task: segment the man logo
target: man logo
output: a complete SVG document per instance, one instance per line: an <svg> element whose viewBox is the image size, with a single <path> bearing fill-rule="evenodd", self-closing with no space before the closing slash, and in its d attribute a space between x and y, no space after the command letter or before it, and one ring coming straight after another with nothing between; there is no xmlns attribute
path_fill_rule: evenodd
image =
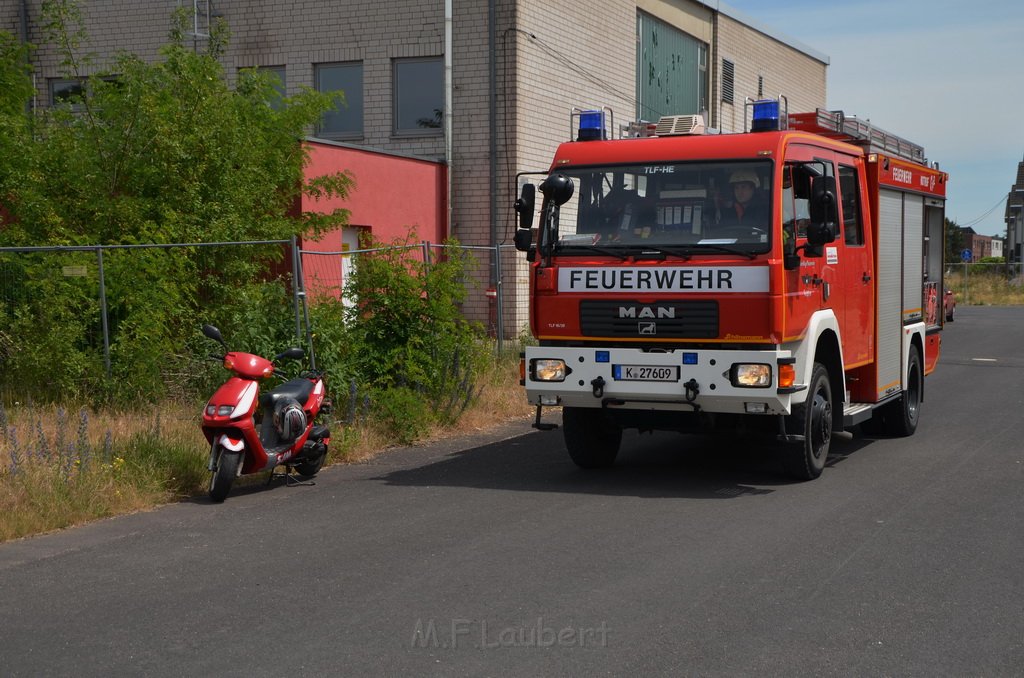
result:
<svg viewBox="0 0 1024 678"><path fill-rule="evenodd" d="M638 324L638 333L641 335L656 335L656 322L642 322Z"/></svg>
<svg viewBox="0 0 1024 678"><path fill-rule="evenodd" d="M619 306L619 318L630 318L645 319L643 318L658 319L675 318L675 307L653 307L643 306L639 307L635 306L625 307Z"/></svg>

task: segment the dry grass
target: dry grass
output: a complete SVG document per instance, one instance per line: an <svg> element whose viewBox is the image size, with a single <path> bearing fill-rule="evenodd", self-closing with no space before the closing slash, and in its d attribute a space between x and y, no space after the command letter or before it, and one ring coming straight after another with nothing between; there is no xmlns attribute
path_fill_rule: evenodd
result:
<svg viewBox="0 0 1024 678"><path fill-rule="evenodd" d="M958 305L1011 306L1024 304L1024 277L1017 275L1008 275L1004 265L996 264L989 265L975 264L966 269L962 266L957 266L955 270L948 272L945 278L946 287L954 291Z"/></svg>
<svg viewBox="0 0 1024 678"><path fill-rule="evenodd" d="M195 416L187 417L184 408L176 411L172 406L148 415L92 412L84 409L70 414L58 407L41 407L17 403L3 411L0 420L0 516L0 541L74 525L98 518L138 511L193 493L205 470Z"/></svg>
<svg viewBox="0 0 1024 678"><path fill-rule="evenodd" d="M205 491L208 474L206 468L208 449L199 428L199 406L168 403L151 412L95 412L87 409L68 413L59 408L16 403L0 411L0 531L0 542L84 523L99 518L139 511ZM469 407L456 426L449 428L433 427L426 440L483 431L514 418L528 418L532 412L519 385L518 360L507 356L480 377L480 395ZM332 426L331 462L357 462L366 460L397 444L371 425L343 426L336 422Z"/></svg>
<svg viewBox="0 0 1024 678"><path fill-rule="evenodd" d="M527 404L523 388L519 384L519 357L506 356L490 365L489 370L480 376L479 394L453 427L444 427L435 424L419 442L424 443L449 437L484 431L514 419L531 417L534 409ZM336 462L360 462L368 460L398 444L385 433L371 426L356 426L349 428L332 425L332 456Z"/></svg>

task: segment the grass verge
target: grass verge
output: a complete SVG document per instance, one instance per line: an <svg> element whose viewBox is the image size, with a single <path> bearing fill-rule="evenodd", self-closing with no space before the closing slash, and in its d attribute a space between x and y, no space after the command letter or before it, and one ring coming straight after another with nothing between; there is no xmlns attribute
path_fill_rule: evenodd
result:
<svg viewBox="0 0 1024 678"><path fill-rule="evenodd" d="M1006 306L1024 305L1024 277L1008 275L1003 265L991 264L970 265L969 269L963 266L957 266L955 271L946 272L945 286L955 291L957 305Z"/></svg>
<svg viewBox="0 0 1024 678"><path fill-rule="evenodd" d="M71 412L58 407L16 403L0 412L0 542L80 524L98 519L138 511L205 492L208 480L206 444L199 427L201 404L164 403L152 412L97 412L85 408ZM518 383L518 360L509 357L495 362L478 380L479 393L454 427L432 426L421 442L488 429L516 417L528 418L532 412ZM369 420L347 426L331 421L332 437L330 463L363 461L399 443Z"/></svg>

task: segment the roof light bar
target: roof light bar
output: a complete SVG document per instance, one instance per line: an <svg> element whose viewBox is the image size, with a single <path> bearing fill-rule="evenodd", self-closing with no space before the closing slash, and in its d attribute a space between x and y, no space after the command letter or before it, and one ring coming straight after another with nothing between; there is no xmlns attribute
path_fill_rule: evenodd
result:
<svg viewBox="0 0 1024 678"><path fill-rule="evenodd" d="M611 108L605 107L601 109L586 109L572 108L570 115L570 133L576 128L575 141L607 140L609 138L608 127L614 128L614 120ZM572 133L569 138L573 138Z"/></svg>
<svg viewBox="0 0 1024 678"><path fill-rule="evenodd" d="M766 131L777 131L780 125L779 112L779 104L778 100L761 100L755 102L752 107L753 111L751 126L751 132Z"/></svg>
<svg viewBox="0 0 1024 678"><path fill-rule="evenodd" d="M752 100L748 99L745 105L752 108L751 132L776 131L788 128L788 100L781 95L776 99L766 99Z"/></svg>
<svg viewBox="0 0 1024 678"><path fill-rule="evenodd" d="M589 140L604 139L605 135L604 112L599 110L587 110L581 112L579 121L578 140L583 141Z"/></svg>

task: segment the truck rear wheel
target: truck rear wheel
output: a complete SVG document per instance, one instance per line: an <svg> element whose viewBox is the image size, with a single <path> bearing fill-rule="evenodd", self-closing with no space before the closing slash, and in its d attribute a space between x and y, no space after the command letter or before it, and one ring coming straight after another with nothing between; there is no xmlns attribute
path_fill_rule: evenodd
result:
<svg viewBox="0 0 1024 678"><path fill-rule="evenodd" d="M923 374L921 357L917 345L911 345L909 353L907 367L907 385L906 389L897 401L887 406L884 419L887 434L903 437L913 435L916 430L920 414L920 406L923 394Z"/></svg>
<svg viewBox="0 0 1024 678"><path fill-rule="evenodd" d="M602 409L592 408L564 407L563 412L563 432L566 446L573 462L580 467L587 469L607 467L614 463L621 443L622 429L608 418Z"/></svg>
<svg viewBox="0 0 1024 678"><path fill-rule="evenodd" d="M787 474L799 480L811 480L820 476L824 468L828 456L833 428L833 402L830 381L827 369L821 363L814 363L806 401L793 407L793 411L788 420L788 428L794 433L803 436L803 441L799 444L789 444L782 451L782 460Z"/></svg>

